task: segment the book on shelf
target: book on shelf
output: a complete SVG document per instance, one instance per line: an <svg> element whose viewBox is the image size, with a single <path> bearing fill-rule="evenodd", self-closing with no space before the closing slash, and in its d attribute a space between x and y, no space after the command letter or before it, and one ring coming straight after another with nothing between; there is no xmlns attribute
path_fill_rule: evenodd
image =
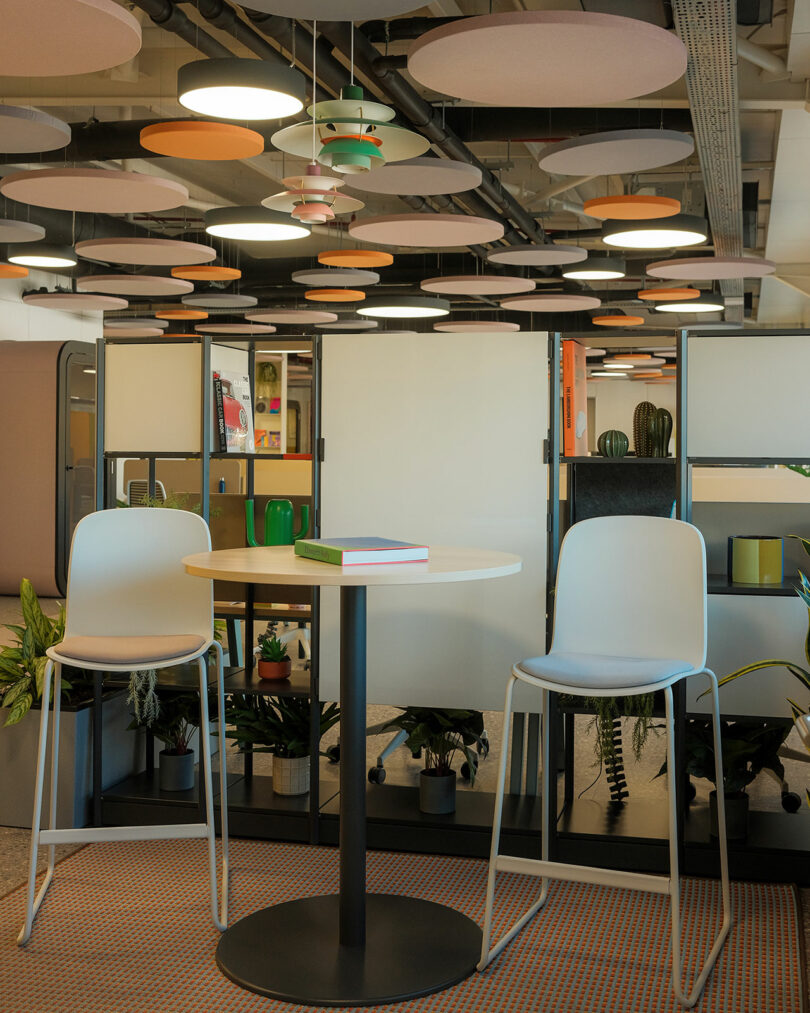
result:
<svg viewBox="0 0 810 1013"><path fill-rule="evenodd" d="M215 428L218 435L218 448L220 452L241 453L251 453L255 451L250 384L249 377L245 374L217 371L213 375L215 418Z"/></svg>
<svg viewBox="0 0 810 1013"><path fill-rule="evenodd" d="M377 537L355 537L351 538L317 539L300 539L295 542L295 554L306 558L342 566L391 563L418 562L428 561L429 555L428 546Z"/></svg>
<svg viewBox="0 0 810 1013"><path fill-rule="evenodd" d="M579 457L586 456L588 452L586 354L585 347L574 340L564 340L563 344L563 418L564 456L569 457Z"/></svg>

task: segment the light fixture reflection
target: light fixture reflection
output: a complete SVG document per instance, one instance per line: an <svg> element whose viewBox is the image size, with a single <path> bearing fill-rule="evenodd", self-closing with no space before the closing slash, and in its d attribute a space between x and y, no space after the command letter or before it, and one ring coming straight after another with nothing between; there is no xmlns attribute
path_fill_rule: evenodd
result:
<svg viewBox="0 0 810 1013"><path fill-rule="evenodd" d="M692 300L684 302L669 302L660 304L655 307L656 311L660 312L681 313L702 313L721 312L725 308L723 303L706 299L708 300Z"/></svg>
<svg viewBox="0 0 810 1013"><path fill-rule="evenodd" d="M357 309L357 313L364 316L368 316L397 319L414 318L428 318L448 315L450 311L450 302L444 299L414 296L397 298L368 300L365 304Z"/></svg>
<svg viewBox="0 0 810 1013"><path fill-rule="evenodd" d="M8 260L12 263L28 267L59 268L73 267L77 264L78 259L71 247L58 245L39 243L27 243L23 245L10 245L8 249Z"/></svg>
<svg viewBox="0 0 810 1013"><path fill-rule="evenodd" d="M229 206L215 209L204 212L205 230L208 234L221 238L250 241L283 241L301 238L310 234L310 227L294 221L289 216L260 207Z"/></svg>

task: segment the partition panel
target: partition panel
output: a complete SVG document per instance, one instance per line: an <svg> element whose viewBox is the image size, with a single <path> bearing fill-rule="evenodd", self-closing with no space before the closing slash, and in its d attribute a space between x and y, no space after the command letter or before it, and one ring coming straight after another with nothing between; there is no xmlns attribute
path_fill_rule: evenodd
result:
<svg viewBox="0 0 810 1013"><path fill-rule="evenodd" d="M368 602L368 703L501 709L506 678L513 662L545 651L545 605L547 479L542 450L548 427L548 345L546 333L424 335L329 335L323 340L321 432L326 446L321 473L321 537L379 536L430 544L464 545L516 553L523 557L523 572L510 577L467 583L372 589ZM333 589L323 589L321 625L321 695L325 700L338 697L338 601ZM538 710L539 702L528 695L516 700L522 710Z"/></svg>

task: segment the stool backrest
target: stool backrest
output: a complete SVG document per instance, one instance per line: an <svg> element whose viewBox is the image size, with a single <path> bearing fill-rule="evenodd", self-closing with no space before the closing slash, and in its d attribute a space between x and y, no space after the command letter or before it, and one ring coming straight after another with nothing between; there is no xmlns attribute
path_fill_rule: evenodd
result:
<svg viewBox="0 0 810 1013"><path fill-rule="evenodd" d="M76 527L72 542L68 579L66 636L119 636L197 634L207 639L213 636L213 582L187 574L181 562L183 556L211 550L209 526L199 516L184 510L164 508L119 508L95 512L83 518Z"/></svg>
<svg viewBox="0 0 810 1013"><path fill-rule="evenodd" d="M589 519L573 525L564 538L560 553L555 598L555 614L552 650L617 656L676 659L690 662L699 671L705 666L707 634L705 545L701 533L691 524L666 518L642 516L614 516Z"/></svg>

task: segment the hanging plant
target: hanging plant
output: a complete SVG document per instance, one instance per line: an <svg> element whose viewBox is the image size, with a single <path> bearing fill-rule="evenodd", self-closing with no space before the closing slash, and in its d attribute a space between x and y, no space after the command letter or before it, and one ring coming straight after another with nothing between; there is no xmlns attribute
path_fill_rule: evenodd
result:
<svg viewBox="0 0 810 1013"><path fill-rule="evenodd" d="M153 669L131 672L127 700L133 706L134 719L137 724L151 725L160 716L160 703L156 692L157 680L157 671Z"/></svg>

